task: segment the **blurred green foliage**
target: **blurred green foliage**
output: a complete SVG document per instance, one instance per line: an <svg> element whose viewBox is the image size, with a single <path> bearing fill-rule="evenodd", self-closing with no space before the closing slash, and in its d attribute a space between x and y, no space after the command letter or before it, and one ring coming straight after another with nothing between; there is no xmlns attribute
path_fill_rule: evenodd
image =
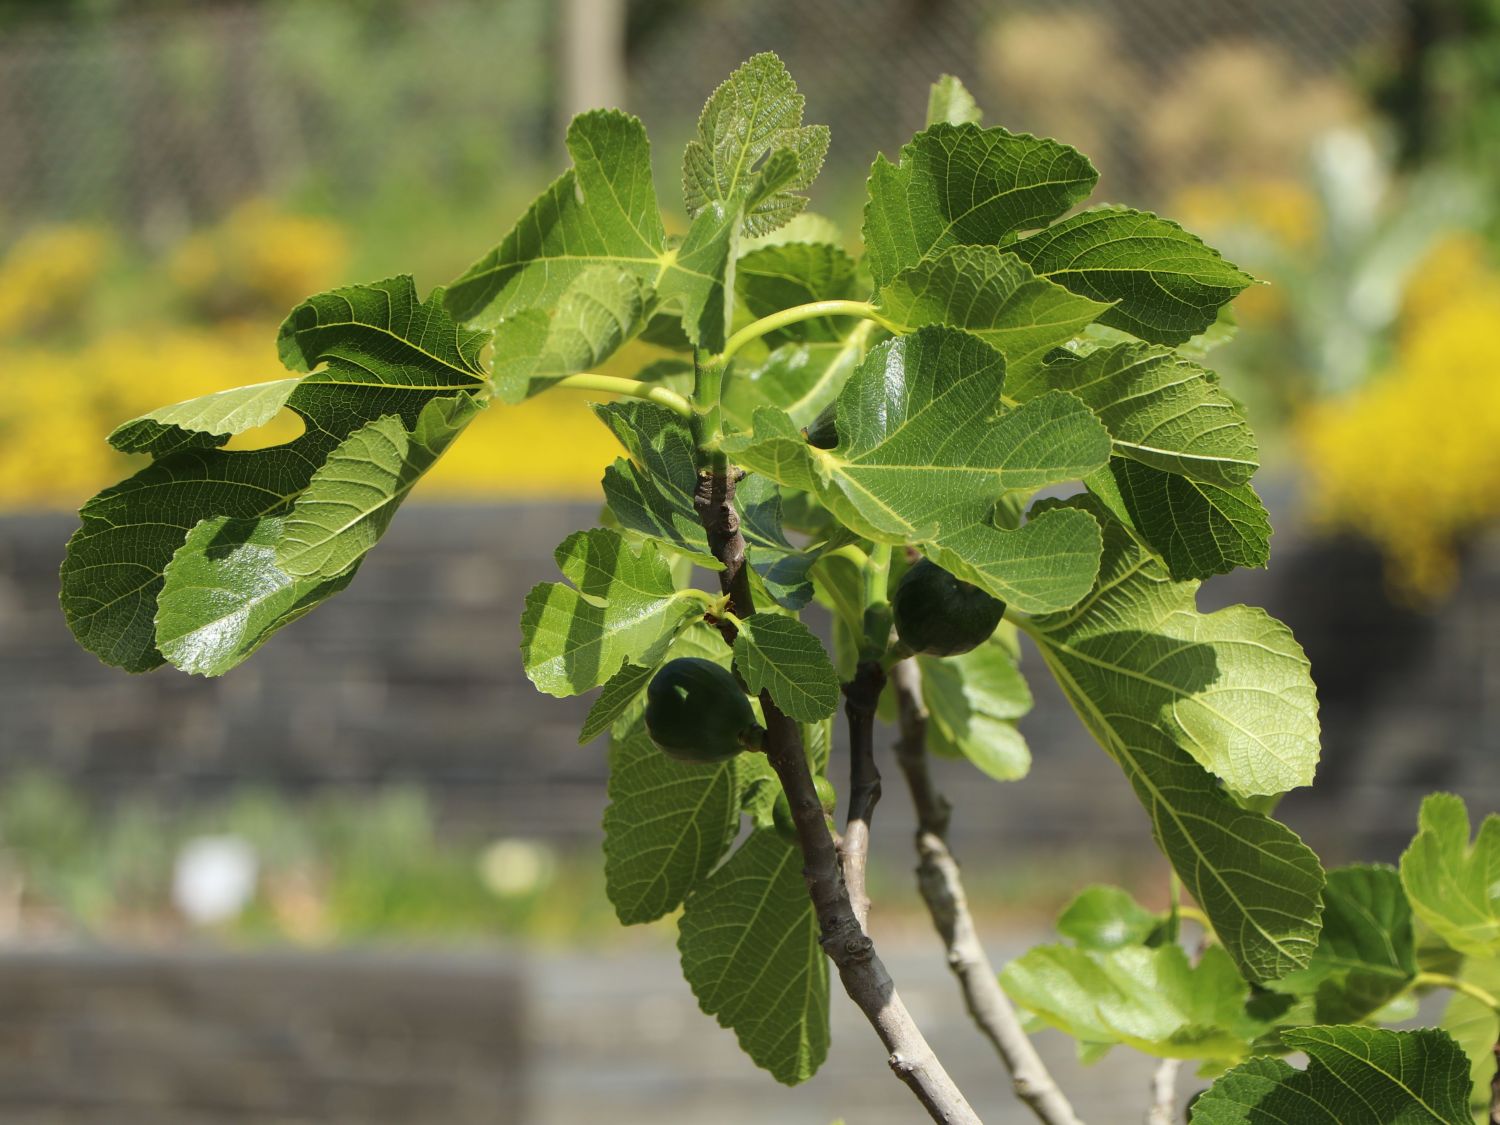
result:
<svg viewBox="0 0 1500 1125"><path fill-rule="evenodd" d="M0 786L0 903L9 901L11 935L173 940L188 930L172 903L173 868L184 843L206 835L235 837L252 847L258 861L256 892L241 915L218 932L224 940L283 941L312 945L357 941L432 941L446 943L501 939L578 943L615 930L594 855L560 853L538 841L498 841L438 832L431 804L420 790L405 788L335 793L296 803L270 790L248 789L224 801L172 812L157 802L133 799L101 813L56 777L38 773L14 776Z"/></svg>

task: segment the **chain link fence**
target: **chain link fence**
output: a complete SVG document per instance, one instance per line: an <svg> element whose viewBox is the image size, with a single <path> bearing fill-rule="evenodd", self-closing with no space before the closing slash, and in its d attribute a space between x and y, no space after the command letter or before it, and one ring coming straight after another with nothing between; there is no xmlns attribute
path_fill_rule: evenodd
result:
<svg viewBox="0 0 1500 1125"><path fill-rule="evenodd" d="M12 27L0 41L0 240L33 222L101 218L151 236L212 218L248 195L291 194L330 207L383 190L454 199L524 180L539 187L559 163L559 62L567 19L550 0L411 0L374 6L304 2L196 7L168 14ZM851 212L874 149L891 153L922 123L927 84L941 72L957 73L976 91L991 123L1059 136L1094 156L1112 198L1148 203L1183 182L1295 174L1311 135L1363 112L1350 72L1395 48L1403 27L1401 0L646 0L630 3L626 103L645 118L656 140L664 200L676 175L671 160L708 91L748 54L772 48L782 55L808 96L808 118L831 125L834 138L820 208Z"/></svg>

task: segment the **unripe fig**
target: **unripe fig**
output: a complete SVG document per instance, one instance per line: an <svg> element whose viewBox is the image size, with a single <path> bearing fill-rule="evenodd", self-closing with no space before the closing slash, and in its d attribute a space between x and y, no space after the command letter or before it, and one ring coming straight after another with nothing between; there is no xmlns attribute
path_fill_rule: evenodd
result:
<svg viewBox="0 0 1500 1125"><path fill-rule="evenodd" d="M806 429L807 440L810 445L822 449L832 449L838 444L839 438L836 428L836 403L830 403Z"/></svg>
<svg viewBox="0 0 1500 1125"><path fill-rule="evenodd" d="M758 744L760 731L749 700L731 672L708 659L687 657L670 661L657 672L647 688L646 726L654 743L669 756L682 761L709 763L724 762L750 745Z"/></svg>
<svg viewBox="0 0 1500 1125"><path fill-rule="evenodd" d="M978 587L960 580L925 558L920 560L903 575L891 599L895 626L899 639L914 652L942 656L956 655L970 651L989 638L1002 619L1006 605Z"/></svg>
<svg viewBox="0 0 1500 1125"><path fill-rule="evenodd" d="M790 843L797 843L797 833L788 797L783 789L778 794L772 809L773 824L778 834ZM836 791L826 777L814 776L815 789L826 818L831 818L836 806ZM829 827L833 827L829 819Z"/></svg>

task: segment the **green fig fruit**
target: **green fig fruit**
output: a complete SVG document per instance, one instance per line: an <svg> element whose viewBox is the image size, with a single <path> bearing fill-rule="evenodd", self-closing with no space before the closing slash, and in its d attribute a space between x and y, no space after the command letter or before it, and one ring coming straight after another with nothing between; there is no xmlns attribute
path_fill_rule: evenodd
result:
<svg viewBox="0 0 1500 1125"><path fill-rule="evenodd" d="M960 580L927 559L921 559L903 575L891 599L895 626L899 639L914 652L940 656L951 656L971 651L991 636L1003 617L1006 605L976 586Z"/></svg>
<svg viewBox="0 0 1500 1125"><path fill-rule="evenodd" d="M665 754L682 761L713 763L724 761L759 741L760 730L749 700L731 672L706 658L687 657L669 661L655 675L648 686L645 721L652 740Z"/></svg>

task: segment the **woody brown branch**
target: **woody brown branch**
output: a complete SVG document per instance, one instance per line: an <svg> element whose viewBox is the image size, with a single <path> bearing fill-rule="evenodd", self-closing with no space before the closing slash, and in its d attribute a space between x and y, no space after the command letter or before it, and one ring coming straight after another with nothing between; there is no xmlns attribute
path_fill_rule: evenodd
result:
<svg viewBox="0 0 1500 1125"><path fill-rule="evenodd" d="M804 861L803 872L820 930L820 944L837 969L845 991L865 1015L886 1048L891 1069L905 1082L935 1122L976 1125L981 1121L935 1055L906 1008L853 907L806 758L798 724L780 710L767 692L760 695L766 730L763 749L788 798ZM718 576L732 613L742 620L754 612L744 544L733 502L738 473L721 463L700 474L693 502L715 558L725 567ZM731 645L736 634L732 622L720 622L720 631Z"/></svg>
<svg viewBox="0 0 1500 1125"><path fill-rule="evenodd" d="M898 706L900 732L896 745L896 756L917 812L918 888L945 946L948 963L958 981L967 1008L976 1025L991 1040L1011 1074L1016 1095L1044 1125L1082 1125L1027 1036L980 941L969 910L959 868L946 842L952 808L932 780L926 752L927 711L921 695L920 671L912 657L898 662L890 671Z"/></svg>

